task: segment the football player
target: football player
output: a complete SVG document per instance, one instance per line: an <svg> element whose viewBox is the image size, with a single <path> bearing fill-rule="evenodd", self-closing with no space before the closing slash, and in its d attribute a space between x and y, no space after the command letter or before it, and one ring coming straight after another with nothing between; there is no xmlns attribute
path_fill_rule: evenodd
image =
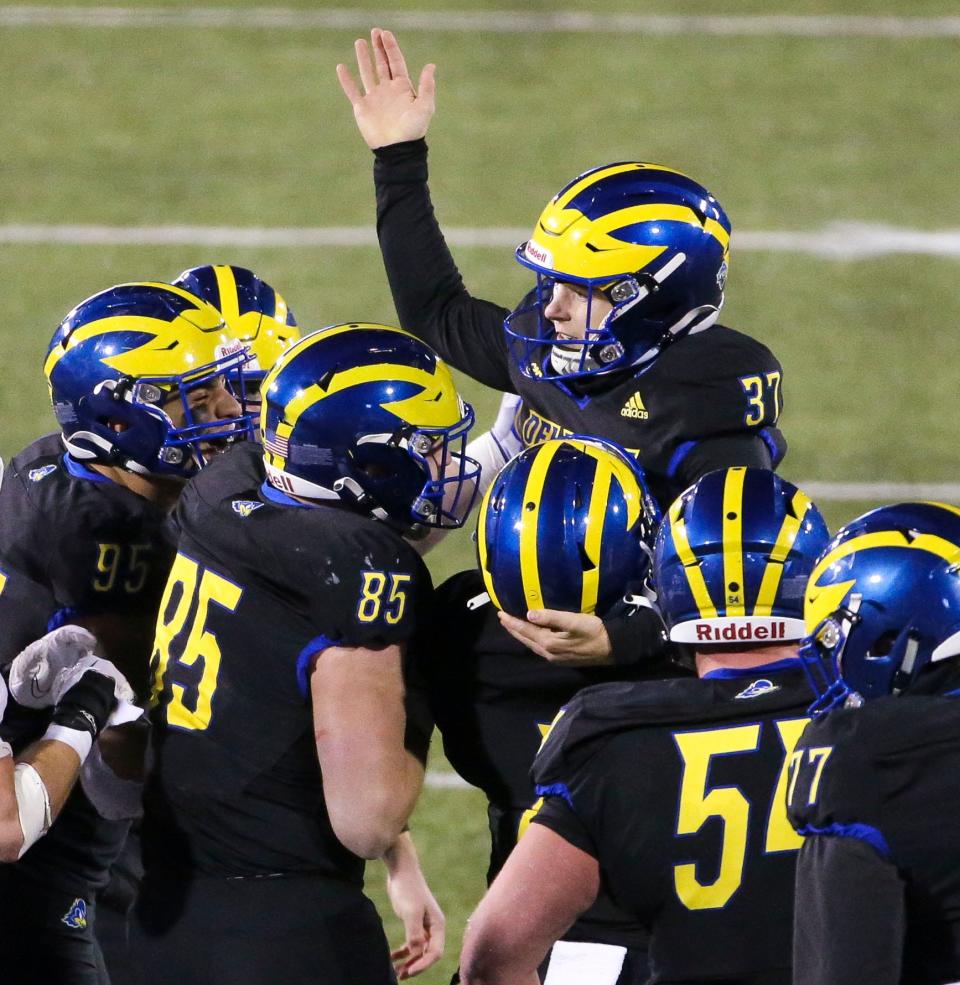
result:
<svg viewBox="0 0 960 985"><path fill-rule="evenodd" d="M17 700L25 706L52 708L51 722L43 736L14 760L11 744L0 739L0 861L9 862L20 858L50 827L59 814L101 732L107 727L137 720L143 712L132 704L133 693L127 682L111 663L86 653L64 665L51 664L46 645L34 643L15 659L11 668L11 687ZM94 638L78 627L62 627L59 636L84 637L83 643L89 646ZM5 712L8 699L7 683L0 676L0 722ZM55 649L59 655L69 648L61 645Z"/></svg>
<svg viewBox="0 0 960 985"><path fill-rule="evenodd" d="M523 397L516 424L525 445L562 434L583 433L608 438L637 453L661 508L706 471L730 465L775 467L786 448L776 424L781 407L781 365L766 347L744 334L715 324L723 301L729 258L730 222L717 200L696 181L670 168L633 161L595 168L572 180L546 205L530 238L516 250L516 259L536 274L536 286L513 311L468 294L436 222L428 190L425 135L434 111L434 65L425 66L415 92L399 44L390 31L372 30L371 44L359 39L355 47L362 91L344 64L336 69L364 140L374 150L378 236L400 323L420 336L452 364L485 385Z"/></svg>
<svg viewBox="0 0 960 985"><path fill-rule="evenodd" d="M955 822L960 806L956 781L960 760L960 509L931 503L910 503L877 509L848 524L837 534L810 577L805 604L808 635L801 650L815 691L814 718L794 752L789 792L789 819L806 838L798 859L793 980L800 985L895 985L900 982L937 983L960 981L960 839Z"/></svg>
<svg viewBox="0 0 960 985"><path fill-rule="evenodd" d="M248 357L236 348L217 310L188 292L161 283L120 284L86 299L66 316L51 340L44 368L61 433L41 437L12 459L0 484L0 568L9 576L0 597L0 637L6 661L49 629L70 623L93 633L96 653L114 662L140 696L144 695L156 614L175 548L168 515L186 480L236 439L249 435L251 425L228 386ZM51 832L19 862L0 871L0 957L7 977L102 984L107 978L95 936L95 898L107 883L108 871L126 836L128 821L106 819L89 801L95 794L85 775ZM51 712L11 704L0 729L17 753L44 734ZM63 637L45 637L47 650L53 654Z"/></svg>
<svg viewBox="0 0 960 985"><path fill-rule="evenodd" d="M184 270L172 283L211 303L223 316L232 335L237 339L238 347L246 347L252 357L244 368L246 408L258 414L260 406L260 383L285 349L301 335L295 316L283 296L249 269L233 265L205 265Z"/></svg>
<svg viewBox="0 0 960 985"><path fill-rule="evenodd" d="M155 766L147 780L143 829L145 878L138 906L137 954L148 983L264 982L389 983L394 978L379 916L362 892L364 859L385 856L388 868L420 789L432 718L405 681L405 652L417 625L429 621L430 579L421 559L402 535L414 529L460 524L458 501L479 470L463 453L474 413L457 395L450 372L429 348L406 332L382 326L349 323L307 335L288 349L263 382L262 446L238 446L189 485L178 507L179 546L158 619L154 653ZM424 912L426 942L421 953L405 955L401 974L411 975L436 959L435 904Z"/></svg>
<svg viewBox="0 0 960 985"><path fill-rule="evenodd" d="M500 472L483 501L478 515L479 570L460 572L437 589L434 643L424 664L433 710L449 761L462 777L487 795L491 845L488 883L496 876L537 807L529 770L544 734L560 707L585 685L647 674L671 674L666 661L654 662L663 649L659 631L646 640L634 640L625 626L613 656L622 663L601 667L554 666L511 637L496 617L500 610L522 615L532 606L603 616L615 609L632 610L621 601L632 591L640 593L647 572L658 517L635 461L612 444L596 439L551 439L523 451ZM645 931L606 900L587 913L565 937L577 943L578 961L593 944L600 953L632 946L631 962L641 965ZM549 981L563 975L565 943L557 945L550 957ZM642 671L638 667L631 646L646 649Z"/></svg>
<svg viewBox="0 0 960 985"><path fill-rule="evenodd" d="M650 982L736 982L740 985L789 985L790 976L794 862L801 841L786 819L785 791L791 752L806 723L807 689L796 646L803 633L802 589L829 534L817 509L802 492L769 471L735 467L706 475L671 506L657 537L652 576L670 639L691 651L699 679L613 683L584 689L559 713L533 767L533 777L544 802L470 922L461 957L465 983L528 984L548 948L602 891L650 932ZM624 974L614 963L605 980Z"/></svg>

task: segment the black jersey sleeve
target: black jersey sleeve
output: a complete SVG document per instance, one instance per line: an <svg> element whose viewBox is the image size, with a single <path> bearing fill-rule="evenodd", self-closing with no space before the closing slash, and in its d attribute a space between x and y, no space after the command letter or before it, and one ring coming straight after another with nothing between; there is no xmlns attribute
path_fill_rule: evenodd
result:
<svg viewBox="0 0 960 985"><path fill-rule="evenodd" d="M416 552L393 532L375 521L369 521L361 527L355 525L318 559L312 574L314 583L324 589L316 593L313 619L328 644L356 647L376 647L406 642L414 633L422 611L428 606L431 591L430 576Z"/></svg>
<svg viewBox="0 0 960 985"><path fill-rule="evenodd" d="M173 541L166 513L144 498L77 463L71 463L62 453L58 438L50 436L37 442L14 459L0 489L0 560L46 588L56 600L58 619L69 620L108 613L127 616L141 613L153 619L173 553Z"/></svg>
<svg viewBox="0 0 960 985"><path fill-rule="evenodd" d="M29 492L29 484L37 486L56 470L56 466L50 463L34 469L18 467L18 456L9 465L0 482L0 565L8 572L14 570L33 581L42 584L47 582L53 547L54 525L45 521Z"/></svg>
<svg viewBox="0 0 960 985"><path fill-rule="evenodd" d="M501 391L512 390L503 325L508 310L491 302L472 297L466 289L437 222L427 184L427 146L423 139L377 148L374 171L377 205L377 228L381 251L401 326L432 346L447 362L482 383Z"/></svg>
<svg viewBox="0 0 960 985"><path fill-rule="evenodd" d="M31 580L15 569L4 567L0 560L0 667L7 665L23 648L43 636L48 630L48 622L57 608L54 598L45 587Z"/></svg>
<svg viewBox="0 0 960 985"><path fill-rule="evenodd" d="M586 827L577 815L571 804L559 790L554 794L541 794L542 800L541 805L532 819L532 823L540 824L556 833L566 841L595 858L599 858L598 849Z"/></svg>
<svg viewBox="0 0 960 985"><path fill-rule="evenodd" d="M606 825L620 822L615 800L607 795L619 786L617 757L606 755L610 734L597 729L582 692L573 698L556 716L531 768L536 793L544 802L533 821L548 826L571 843L599 859ZM638 797L643 797L644 778L638 772L630 777ZM604 693L605 686L586 689L588 694ZM616 685L605 687L611 695L616 695Z"/></svg>
<svg viewBox="0 0 960 985"><path fill-rule="evenodd" d="M644 465L674 481L688 484L707 471L732 465L777 465L786 452L786 442L776 426L782 409L782 366L770 350L760 342L732 329L719 325L679 341L660 355L657 380L661 391L656 395L660 433L651 457Z"/></svg>
<svg viewBox="0 0 960 985"><path fill-rule="evenodd" d="M875 715L873 708L861 715L858 709L839 709L808 724L796 747L794 771L787 792L787 808L789 821L799 833L807 835L822 834L861 840L883 854L889 851L882 828L883 800L881 785L877 780L873 749L868 733Z"/></svg>
<svg viewBox="0 0 960 985"><path fill-rule="evenodd" d="M794 985L897 985L901 980L901 965L906 923L904 885L894 865L880 856L871 846L855 838L816 836L805 840L798 858L795 895Z"/></svg>
<svg viewBox="0 0 960 985"><path fill-rule="evenodd" d="M773 469L779 460L774 458L772 450L776 445L768 442L766 434L741 433L708 438L692 445L688 453L676 462L675 480L685 487L691 485L708 472L735 466L744 466L752 468Z"/></svg>

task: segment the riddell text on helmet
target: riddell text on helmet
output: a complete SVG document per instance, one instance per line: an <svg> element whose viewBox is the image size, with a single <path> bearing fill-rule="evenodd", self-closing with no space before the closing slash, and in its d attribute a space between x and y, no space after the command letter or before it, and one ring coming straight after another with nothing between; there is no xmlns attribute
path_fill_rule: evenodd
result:
<svg viewBox="0 0 960 985"><path fill-rule="evenodd" d="M749 622L738 625L731 624L722 626L700 623L695 624L696 641L703 642L750 641L784 640L786 636L786 624L782 621L778 621L767 624L755 625Z"/></svg>

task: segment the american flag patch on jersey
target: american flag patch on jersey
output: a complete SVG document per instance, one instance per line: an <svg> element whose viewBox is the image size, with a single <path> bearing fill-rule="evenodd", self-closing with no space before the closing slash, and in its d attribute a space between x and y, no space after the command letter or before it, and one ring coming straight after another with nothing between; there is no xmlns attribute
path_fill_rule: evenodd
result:
<svg viewBox="0 0 960 985"><path fill-rule="evenodd" d="M286 459L289 454L289 444L288 439L275 435L273 436L265 435L263 443L266 450L270 453Z"/></svg>

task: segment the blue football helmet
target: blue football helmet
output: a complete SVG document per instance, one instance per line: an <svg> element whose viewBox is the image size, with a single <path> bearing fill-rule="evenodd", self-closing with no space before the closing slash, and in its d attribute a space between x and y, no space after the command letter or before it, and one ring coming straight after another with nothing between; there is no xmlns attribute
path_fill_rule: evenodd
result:
<svg viewBox="0 0 960 985"><path fill-rule="evenodd" d="M420 527L457 527L463 524L476 495L480 465L465 454L467 435L474 422L473 409L458 396L450 370L428 346L400 329L374 324L352 323L329 327L305 336L288 349L268 374L262 386L261 431L268 482L285 493L314 500L339 500L410 532ZM436 462L446 463L442 475L436 475Z"/></svg>
<svg viewBox="0 0 960 985"><path fill-rule="evenodd" d="M524 618L529 609L546 608L603 615L627 592L629 584L642 582L648 570L653 538L659 517L639 464L618 445L595 438L577 436L549 440L525 449L504 466L486 492L479 513L477 536L480 569L491 601L502 611Z"/></svg>
<svg viewBox="0 0 960 985"><path fill-rule="evenodd" d="M734 649L745 644L771 644L798 640L804 635L803 594L807 579L830 536L821 512L802 491L773 472L756 468L733 467L708 473L671 504L657 537L653 565L653 580L659 607L671 640L700 648L713 645Z"/></svg>
<svg viewBox="0 0 960 985"><path fill-rule="evenodd" d="M810 713L817 715L844 704L855 705L882 695L897 694L906 689L930 663L960 654L960 509L936 503L906 503L874 510L844 526L830 543L812 573L806 591L805 615L808 632L800 651L815 697Z"/></svg>
<svg viewBox="0 0 960 985"><path fill-rule="evenodd" d="M248 347L252 358L243 371L249 388L248 399L257 400L260 383L286 348L301 336L296 319L282 296L254 273L246 268L230 265L205 265L184 270L173 283L212 304L223 316L231 333L238 341L238 346Z"/></svg>
<svg viewBox="0 0 960 985"><path fill-rule="evenodd" d="M191 396L226 381L232 392L242 396L242 370L249 356L230 334L221 316L210 304L179 288L159 283L132 283L115 286L81 302L62 320L49 345L44 367L54 409L67 450L74 458L117 466L144 475L186 479L204 465L205 452L216 446L252 435L251 417L243 413L215 419L199 419ZM183 419L182 425L172 420L173 407Z"/></svg>
<svg viewBox="0 0 960 985"><path fill-rule="evenodd" d="M557 194L545 208L530 239L517 248L516 260L537 273L537 286L531 302L518 308L504 322L510 351L522 374L531 379L556 381L596 375L648 363L671 341L715 323L722 305L729 259L730 222L720 204L704 187L682 173L656 164L629 162L600 167L580 175ZM557 280L588 288L587 325L594 291L601 294L614 306L601 323L582 339L560 339L544 313Z"/></svg>

